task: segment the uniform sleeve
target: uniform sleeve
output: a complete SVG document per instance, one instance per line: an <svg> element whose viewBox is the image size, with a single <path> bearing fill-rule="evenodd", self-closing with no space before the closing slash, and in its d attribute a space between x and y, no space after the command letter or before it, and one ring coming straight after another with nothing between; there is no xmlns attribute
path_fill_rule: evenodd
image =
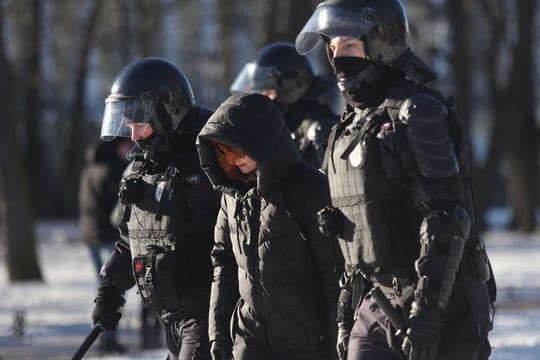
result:
<svg viewBox="0 0 540 360"><path fill-rule="evenodd" d="M469 215L465 209L463 202L464 186L460 176L460 168L448 125L446 108L439 100L427 95L418 95L409 99L403 104L400 116L407 125L407 135L403 144L404 148L402 152L411 178L411 197L423 218L419 231L420 253L415 265L419 281L416 287L415 301L430 308L445 309L453 287L463 252L465 242L469 235L471 224Z"/></svg>
<svg viewBox="0 0 540 360"><path fill-rule="evenodd" d="M132 258L129 243L123 240L115 242L115 247L113 251L106 260L100 272L100 274L103 278L112 280L115 285L123 292L129 289L135 285L135 280L132 271Z"/></svg>
<svg viewBox="0 0 540 360"><path fill-rule="evenodd" d="M232 346L231 340L229 334L229 325L234 307L238 298L237 271L237 267L231 247L230 235L226 207L227 209L226 195L223 195L215 227L215 242L211 253L211 257L213 266L213 275L211 289L209 315L209 340L219 342L221 346Z"/></svg>
<svg viewBox="0 0 540 360"><path fill-rule="evenodd" d="M460 181L460 166L451 134L447 121L448 112L444 104L438 99L432 96L424 94L418 94L406 100L400 108L400 121L406 125L404 128L406 133L403 137L402 147L398 151L411 177L411 192L418 210L424 215L434 210L452 208L461 202L463 190L463 185Z"/></svg>

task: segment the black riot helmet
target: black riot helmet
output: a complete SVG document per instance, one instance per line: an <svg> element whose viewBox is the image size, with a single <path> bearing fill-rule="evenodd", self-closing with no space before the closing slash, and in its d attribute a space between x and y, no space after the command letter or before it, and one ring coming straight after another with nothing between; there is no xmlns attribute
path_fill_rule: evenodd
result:
<svg viewBox="0 0 540 360"><path fill-rule="evenodd" d="M153 57L140 59L125 66L115 77L110 94L105 101L105 108L101 131L101 138L105 140L111 140L117 137L131 137L131 132L128 125L132 123L142 123L150 124L157 135L167 137L179 132L189 131L189 124L183 124L183 119L195 106L195 100L191 85L181 70L174 64L164 59Z"/></svg>
<svg viewBox="0 0 540 360"><path fill-rule="evenodd" d="M296 38L296 47L299 53L306 54L322 42L327 42L337 36L349 36L364 40L368 59L375 64L391 66L403 71L413 79L419 82L432 81L436 76L433 70L413 53L409 46L409 29L406 11L400 0L328 0L319 4L309 20Z"/></svg>
<svg viewBox="0 0 540 360"><path fill-rule="evenodd" d="M296 102L304 96L311 84L314 78L314 72L307 58L296 51L295 47L292 43L278 42L266 46L257 53L254 60L245 65L231 86L230 90L232 94L261 92L265 90L274 89L278 96L278 101L288 105Z"/></svg>

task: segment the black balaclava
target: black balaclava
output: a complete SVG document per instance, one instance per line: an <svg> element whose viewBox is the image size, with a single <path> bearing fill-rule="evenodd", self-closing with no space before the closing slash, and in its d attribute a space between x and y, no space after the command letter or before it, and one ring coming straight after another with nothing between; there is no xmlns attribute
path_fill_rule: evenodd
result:
<svg viewBox="0 0 540 360"><path fill-rule="evenodd" d="M143 155L145 159L156 163L165 162L168 160L168 154L171 148L169 139L165 136L159 135L154 132L148 138L135 141L136 145L140 147L143 152Z"/></svg>
<svg viewBox="0 0 540 360"><path fill-rule="evenodd" d="M406 77L401 71L382 65L378 65L366 59L357 57L337 57L332 59L331 63L338 81L338 86L343 94L348 104L353 107L365 108L377 106L383 102L391 85L398 80Z"/></svg>

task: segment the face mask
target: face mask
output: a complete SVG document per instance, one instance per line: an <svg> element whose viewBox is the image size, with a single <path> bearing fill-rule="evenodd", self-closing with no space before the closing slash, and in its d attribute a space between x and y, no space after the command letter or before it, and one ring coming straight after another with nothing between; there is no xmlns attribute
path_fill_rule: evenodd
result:
<svg viewBox="0 0 540 360"><path fill-rule="evenodd" d="M374 81L378 76L378 70L376 65L366 59L357 57L338 57L333 59L332 66L338 80L338 85L341 91L353 91L359 88L363 84L368 84Z"/></svg>
<svg viewBox="0 0 540 360"><path fill-rule="evenodd" d="M166 153L170 151L170 147L167 138L158 135L154 133L147 138L135 141L137 145L143 150L145 160L146 159L156 161L162 160L162 158Z"/></svg>
<svg viewBox="0 0 540 360"><path fill-rule="evenodd" d="M400 73L384 66L377 65L366 59L357 57L337 57L332 59L332 65L336 74L338 85L345 99L350 106L362 108L372 106L377 106L384 100L390 85Z"/></svg>

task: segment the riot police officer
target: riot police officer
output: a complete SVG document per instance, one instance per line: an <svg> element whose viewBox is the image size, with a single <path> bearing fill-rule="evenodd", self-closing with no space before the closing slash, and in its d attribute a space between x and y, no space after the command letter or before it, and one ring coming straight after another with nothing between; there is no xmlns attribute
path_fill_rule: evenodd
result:
<svg viewBox="0 0 540 360"><path fill-rule="evenodd" d="M195 143L196 135L212 112L197 105L189 82L180 69L168 61L158 58L144 58L127 65L116 76L105 106L101 135L104 140L128 135L139 146L128 154L132 159L123 176L118 197L123 207L120 225L121 239L101 270L103 280L96 297L93 318L94 323L101 323L108 331L115 328L121 315L120 310L125 301L123 293L135 284L146 307L158 318L165 330L169 359L209 359L207 328L209 293L212 270L210 252L213 242L213 227L219 205L219 196L212 189L199 164Z"/></svg>
<svg viewBox="0 0 540 360"><path fill-rule="evenodd" d="M327 76L315 75L310 63L306 57L298 54L293 44L284 42L276 42L268 45L260 50L256 55L254 59L246 64L237 76L230 89L232 94L249 93L261 93L276 101L283 114L284 118L302 158L318 169L321 165L328 135L332 126L337 123L338 118L328 105L324 103L321 99L335 87L335 81Z"/></svg>
<svg viewBox="0 0 540 360"><path fill-rule="evenodd" d="M483 244L476 234L468 160L462 126L452 104L435 91L423 84L435 78L435 73L410 50L407 15L399 0L326 0L318 6L296 39L297 50L304 54L321 42L325 46L347 106L339 123L330 136L323 166L328 175L333 206L320 213L321 230L337 234L346 263L338 309L338 351L343 359L348 348L348 359L398 359L423 360L446 359L487 359L490 352L488 333L492 326L489 311L495 288Z"/></svg>

